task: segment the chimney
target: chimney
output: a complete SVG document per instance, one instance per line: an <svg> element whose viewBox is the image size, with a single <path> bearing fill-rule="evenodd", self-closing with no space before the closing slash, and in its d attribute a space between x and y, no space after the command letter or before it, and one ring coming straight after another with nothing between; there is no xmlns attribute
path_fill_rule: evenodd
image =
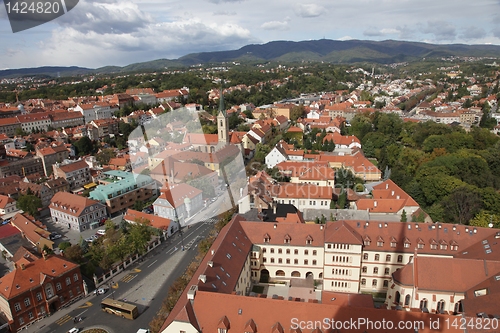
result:
<svg viewBox="0 0 500 333"><path fill-rule="evenodd" d="M275 222L274 227L275 230L277 228L277 224Z"/></svg>
<svg viewBox="0 0 500 333"><path fill-rule="evenodd" d="M44 260L47 260L48 254L47 256L47 251L43 250L45 251L42 251L42 255Z"/></svg>
<svg viewBox="0 0 500 333"><path fill-rule="evenodd" d="M320 225L320 230L323 230L324 226L322 225Z"/></svg>
<svg viewBox="0 0 500 333"><path fill-rule="evenodd" d="M216 250L211 250L211 255L214 255L215 251Z"/></svg>
<svg viewBox="0 0 500 333"><path fill-rule="evenodd" d="M374 207L377 207L377 201L374 201Z"/></svg>
<svg viewBox="0 0 500 333"><path fill-rule="evenodd" d="M204 283L206 283L206 275L200 275L199 278L199 280L203 282Z"/></svg>
<svg viewBox="0 0 500 333"><path fill-rule="evenodd" d="M20 263L22 264L20 265L22 270L25 270L25 264L24 263Z"/></svg>
<svg viewBox="0 0 500 333"><path fill-rule="evenodd" d="M209 267L213 267L213 261L208 261L207 264Z"/></svg>

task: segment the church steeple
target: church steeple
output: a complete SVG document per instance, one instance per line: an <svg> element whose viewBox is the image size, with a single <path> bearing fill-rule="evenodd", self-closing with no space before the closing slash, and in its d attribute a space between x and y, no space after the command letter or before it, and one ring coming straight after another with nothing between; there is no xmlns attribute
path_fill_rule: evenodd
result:
<svg viewBox="0 0 500 333"><path fill-rule="evenodd" d="M217 118L218 138L218 142L221 143L225 144L229 143L229 138L228 127L229 127L227 115L224 103L223 89L223 80L221 80L221 85L219 95L219 108Z"/></svg>

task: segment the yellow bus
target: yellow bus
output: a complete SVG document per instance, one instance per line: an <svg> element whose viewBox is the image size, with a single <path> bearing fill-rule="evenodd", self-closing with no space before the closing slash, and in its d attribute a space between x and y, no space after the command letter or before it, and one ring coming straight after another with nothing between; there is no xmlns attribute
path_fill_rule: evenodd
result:
<svg viewBox="0 0 500 333"><path fill-rule="evenodd" d="M137 306L121 301L120 301L107 298L102 300L101 305L102 310L106 312L120 316L123 318L131 319L135 319L138 315L138 311Z"/></svg>

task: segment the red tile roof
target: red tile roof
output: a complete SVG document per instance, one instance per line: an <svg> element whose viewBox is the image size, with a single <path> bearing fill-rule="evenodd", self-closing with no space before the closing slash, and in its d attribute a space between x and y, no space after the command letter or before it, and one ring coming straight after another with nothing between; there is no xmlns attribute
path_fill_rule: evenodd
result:
<svg viewBox="0 0 500 333"><path fill-rule="evenodd" d="M142 220L149 220L151 224L152 227L163 230L167 230L170 225L171 221L170 219L161 217L159 216L148 214L138 211L130 209L128 209L124 217L123 216L124 220L133 222L137 219Z"/></svg>
<svg viewBox="0 0 500 333"><path fill-rule="evenodd" d="M0 278L0 293L5 299L10 299L27 291L34 287L40 285L48 278L52 278L60 276L78 267L78 265L66 260L60 256L53 255L46 258L48 259L39 259L25 265L25 269L18 268Z"/></svg>

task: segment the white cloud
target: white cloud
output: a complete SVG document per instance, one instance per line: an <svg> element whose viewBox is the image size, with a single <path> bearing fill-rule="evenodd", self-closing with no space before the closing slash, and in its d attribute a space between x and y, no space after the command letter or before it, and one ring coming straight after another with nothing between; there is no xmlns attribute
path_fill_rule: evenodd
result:
<svg viewBox="0 0 500 333"><path fill-rule="evenodd" d="M396 29L390 28L377 29L373 27L371 27L369 28L363 32L363 35L371 37L374 36L383 36L395 34L399 34L401 32L400 31Z"/></svg>
<svg viewBox="0 0 500 333"><path fill-rule="evenodd" d="M486 32L483 28L474 26L468 26L470 27L463 28L463 30L460 36L459 35L460 38L468 41L469 40L484 38L486 36Z"/></svg>
<svg viewBox="0 0 500 333"><path fill-rule="evenodd" d="M60 25L73 28L79 31L85 32L94 31L99 34L110 33L128 33L141 28L154 21L151 15L140 10L137 4L129 1L120 2L112 0L101 0L98 2L90 2L81 0L75 9L64 15L56 22Z"/></svg>
<svg viewBox="0 0 500 333"><path fill-rule="evenodd" d="M286 18L285 21L272 21L266 22L261 25L261 28L265 30L282 30L280 31L288 30L290 29L289 22L289 18Z"/></svg>
<svg viewBox="0 0 500 333"><path fill-rule="evenodd" d="M421 32L428 34L433 34L437 42L438 41L453 41L456 37L457 33L454 25L448 22L438 20L440 21L428 21L426 26L421 28Z"/></svg>
<svg viewBox="0 0 500 333"><path fill-rule="evenodd" d="M348 36L344 36L337 39L338 40L343 41L355 39L353 37L346 35Z"/></svg>
<svg viewBox="0 0 500 333"><path fill-rule="evenodd" d="M315 4L297 4L295 7L295 11L296 15L305 18L317 17L325 13L326 9L323 7L319 5Z"/></svg>
<svg viewBox="0 0 500 333"><path fill-rule="evenodd" d="M197 52L232 49L251 43L259 42L248 30L233 24L207 24L198 19L194 19L172 22L166 22L155 24L149 24L134 31L123 33L88 31L83 32L72 27L55 29L50 40L38 43L39 50L38 60L50 65L75 65L94 67L91 63L98 63L102 65L108 65L119 64L124 65L134 62L151 60L157 58L176 58L192 52ZM134 61L125 59L137 59Z"/></svg>

